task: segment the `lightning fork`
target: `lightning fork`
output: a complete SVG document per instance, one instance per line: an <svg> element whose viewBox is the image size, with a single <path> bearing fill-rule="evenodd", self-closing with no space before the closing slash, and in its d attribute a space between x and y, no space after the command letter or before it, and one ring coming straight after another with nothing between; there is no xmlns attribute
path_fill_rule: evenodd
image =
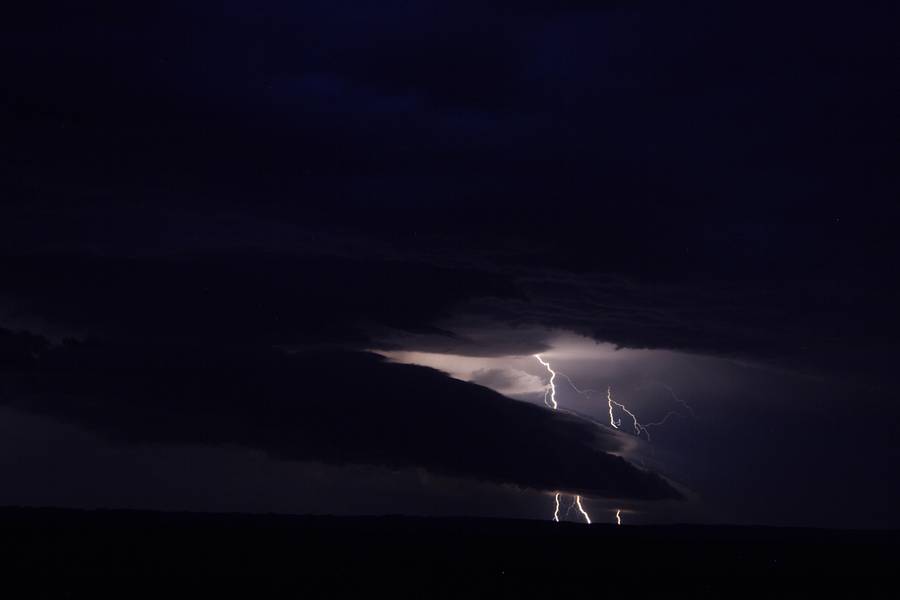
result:
<svg viewBox="0 0 900 600"><path fill-rule="evenodd" d="M648 442L652 441L649 428L654 427L663 426L672 416L683 416L675 411L670 411L659 421L648 423L641 423L633 413L624 405L612 399L610 386L607 390L607 397L609 409L610 425L617 429L621 426L621 419L615 420L613 412L613 405L617 406L632 419L635 436L640 437L641 433L645 435Z"/></svg>
<svg viewBox="0 0 900 600"><path fill-rule="evenodd" d="M635 414L628 410L626 406L612 399L610 386L607 390L607 397L609 409L610 423L614 428L618 429L621 424L621 419L617 420L614 419L613 410L613 405L617 406L624 412L632 418L635 436L639 437L642 432L646 434L649 442L650 436L645 427L637 418Z"/></svg>

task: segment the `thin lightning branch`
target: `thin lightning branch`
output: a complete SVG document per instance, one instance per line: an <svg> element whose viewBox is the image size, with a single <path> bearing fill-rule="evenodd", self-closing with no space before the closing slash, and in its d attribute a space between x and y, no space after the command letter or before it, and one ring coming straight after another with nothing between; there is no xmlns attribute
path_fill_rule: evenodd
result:
<svg viewBox="0 0 900 600"><path fill-rule="evenodd" d="M661 383L659 384L668 391L676 402L683 406L690 413L692 417L696 419L696 414L691 406L686 402L679 397L671 387L665 384Z"/></svg>
<svg viewBox="0 0 900 600"><path fill-rule="evenodd" d="M555 495L555 508L553 520L556 522L559 522L560 497L560 493L557 492Z"/></svg>
<svg viewBox="0 0 900 600"><path fill-rule="evenodd" d="M635 389L643 389L652 386L659 386L667 391L675 402L683 407L686 411L690 413L691 417L697 419L696 414L692 406L685 401L675 392L673 388L663 382L655 381L650 381L644 384Z"/></svg>
<svg viewBox="0 0 900 600"><path fill-rule="evenodd" d="M596 393L600 390L590 389L580 389L569 376L562 372L558 372L557 375L566 379L571 387L578 393L585 396L589 396L594 393Z"/></svg>
<svg viewBox="0 0 900 600"><path fill-rule="evenodd" d="M645 430L651 427L664 425L671 417L676 416L681 416L681 414L675 411L669 411L660 421L648 423L644 424L643 426Z"/></svg>
<svg viewBox="0 0 900 600"><path fill-rule="evenodd" d="M621 517L621 509L617 509L615 517L616 519L616 524L620 526L622 524Z"/></svg>

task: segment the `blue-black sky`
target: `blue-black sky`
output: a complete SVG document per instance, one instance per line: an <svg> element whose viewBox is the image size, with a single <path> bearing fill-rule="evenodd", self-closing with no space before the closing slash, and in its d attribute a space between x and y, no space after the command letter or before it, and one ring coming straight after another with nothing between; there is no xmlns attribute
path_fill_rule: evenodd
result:
<svg viewBox="0 0 900 600"><path fill-rule="evenodd" d="M598 510L624 503L643 521L680 519L838 526L897 527L897 385L893 378L900 328L896 315L900 48L896 3L522 2L241 2L137 5L105 2L36 2L16 9L0 26L3 134L0 221L0 378L4 435L0 503L353 513L479 514L545 517L548 491L583 492ZM665 400L634 390L660 379L691 401L699 416L659 431L651 458L630 452L632 440L587 422L536 407L522 391L543 373L512 368L539 351L556 357L573 377L589 386L613 385L650 414ZM466 356L496 367L462 379L373 357L376 351ZM626 350L583 352L585 338Z"/></svg>

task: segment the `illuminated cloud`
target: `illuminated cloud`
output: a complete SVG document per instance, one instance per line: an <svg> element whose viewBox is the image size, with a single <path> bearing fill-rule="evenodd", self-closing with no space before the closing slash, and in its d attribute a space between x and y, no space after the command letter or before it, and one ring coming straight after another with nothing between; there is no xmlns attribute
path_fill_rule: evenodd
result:
<svg viewBox="0 0 900 600"><path fill-rule="evenodd" d="M542 393L544 389L544 384L538 376L515 369L491 368L482 368L474 372L466 380L495 390L507 396L517 396L532 395Z"/></svg>
<svg viewBox="0 0 900 600"><path fill-rule="evenodd" d="M27 373L14 368L4 376L11 393L2 397L11 407L78 424L116 442L140 443L229 444L262 450L275 458L343 464L379 465L398 468L421 467L439 474L548 491L565 490L595 497L650 499L678 498L680 494L660 476L640 469L609 452L620 448L620 438L603 432L589 422L508 398L486 388L453 379L430 368L389 363L377 355L355 352L321 352L290 355L275 351L249 353L178 347L121 348L92 344L71 343L42 353ZM21 355L21 343L12 339L10 353Z"/></svg>

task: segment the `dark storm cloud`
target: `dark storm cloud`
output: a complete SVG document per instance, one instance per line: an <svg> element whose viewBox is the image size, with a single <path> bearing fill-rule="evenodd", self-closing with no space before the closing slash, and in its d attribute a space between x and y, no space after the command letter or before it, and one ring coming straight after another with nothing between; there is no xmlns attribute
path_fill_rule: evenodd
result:
<svg viewBox="0 0 900 600"><path fill-rule="evenodd" d="M240 446L259 449L281 459L425 468L440 474L504 483L542 490L566 490L595 496L646 499L676 498L680 495L659 476L640 470L605 451L618 448L619 441L586 422L506 398L486 388L455 380L431 369L386 363L379 355L335 351L288 355L280 352L228 353L193 346L121 347L72 342L36 353L29 352L39 343L36 337L0 331L4 401L13 407L81 425L115 441L134 443L177 443Z"/></svg>
<svg viewBox="0 0 900 600"><path fill-rule="evenodd" d="M29 370L37 364L37 360L50 348L49 342L43 337L22 331L17 332L6 329L0 328L0 370L6 372L14 370Z"/></svg>
<svg viewBox="0 0 900 600"><path fill-rule="evenodd" d="M656 276L785 277L802 268L820 276L853 268L858 261L893 264L884 247L895 203L864 211L893 196L899 185L893 163L899 55L890 27L897 7L878 2L847 15L824 6L758 7L704 3L469 3L274 3L261 7L237 2L158 8L141 15L103 3L56 6L4 22L5 115L10 118L3 154L12 175L4 179L3 222L17 225L1 242L13 253L48 237L72 236L73 225L120 248L137 238L145 249L171 226L159 211L177 207L212 216L226 209L314 229L339 229L430 248L432 236L453 236L461 253L514 248L521 262L569 269Z"/></svg>
<svg viewBox="0 0 900 600"><path fill-rule="evenodd" d="M485 298L480 309L500 320L533 322L569 330L625 347L664 349L755 360L774 365L819 373L885 376L891 372L891 358L900 335L900 327L892 309L900 299L900 290L888 282L859 280L850 274L832 280L799 271L774 281L763 278L743 279L692 278L685 281L665 281L545 271L531 273L515 280L525 300L513 298L500 302Z"/></svg>
<svg viewBox="0 0 900 600"><path fill-rule="evenodd" d="M501 318L496 310L486 309L485 313L493 318L480 318L471 313L442 322L448 331L404 331L371 329L372 337L379 350L401 350L412 349L424 352L482 357L515 356L531 355L548 350L552 332L538 325L523 326L521 322L517 323L513 315L507 312ZM474 306L484 298L474 296L462 305L473 311L478 309ZM524 294L517 290L515 295L525 299Z"/></svg>
<svg viewBox="0 0 900 600"><path fill-rule="evenodd" d="M306 205L289 211L329 213L320 203L338 198L357 207L377 179L376 204L497 199L500 194L530 205L549 194L570 204L588 200L604 205L593 216L639 216L648 204L661 211L674 200L690 204L689 218L721 213L722 200L754 202L741 210L757 216L828 198L864 186L868 194L878 191L871 178L889 178L889 137L878 132L898 125L890 103L896 92L882 85L896 73L877 10L850 42L824 33L828 26L851 26L823 7L814 12L782 8L776 14L691 4L668 8L662 3L535 3L513 10L509 4L432 2L367 5L363 3L284 3L258 8L243 3L154 11L137 19L127 11L83 9L42 13L5 37L10 110L17 119L10 158L19 168L19 196L36 186L46 195L54 185L34 173L36 164L61 171L57 183L79 183L81 193L115 193L125 184L132 198L136 192L178 189L217 194L216 203L272 202L287 196ZM839 155L842 144L850 144L867 155ZM800 44L797 31L810 33Z"/></svg>
<svg viewBox="0 0 900 600"><path fill-rule="evenodd" d="M29 2L0 22L0 114L5 142L0 147L0 325L98 341L49 351L45 340L25 334L0 334L3 385L34 393L4 397L25 409L65 418L122 440L240 443L291 458L411 465L531 486L595 489L605 480L620 493L654 495L630 468L588 448L584 427L431 372L393 365L354 352L375 348L496 356L540 352L552 341L552 329L566 329L624 346L675 349L758 361L893 385L894 359L900 349L897 140L900 129L898 3L877 1L851 7L819 3L512 1L232 1L137 7L119 2ZM454 452L470 440L491 456L487 464ZM815 395L789 400L800 411L819 402ZM394 389L403 389L403 404L388 405ZM552 445L566 460L536 454ZM306 351L289 357L272 348Z"/></svg>
<svg viewBox="0 0 900 600"><path fill-rule="evenodd" d="M616 276L528 265L528 256L511 259L485 253L454 253L433 239L429 257L411 255L409 249L357 258L307 254L277 255L256 251L165 257L121 257L54 255L3 258L0 285L0 323L19 328L44 323L45 331L123 340L180 341L203 345L214 342L235 346L332 347L427 351L474 356L530 355L548 349L554 329L564 329L627 347L671 349L756 360L785 367L814 371L882 375L890 372L890 357L900 331L892 312L900 296L892 286L847 272L846 279L828 280L811 268L771 273L778 277L728 278L688 276L684 279Z"/></svg>
<svg viewBox="0 0 900 600"><path fill-rule="evenodd" d="M284 345L325 344L359 346L369 342L367 328L379 326L416 333L452 337L434 326L438 318L449 315L452 306L474 296L516 294L514 286L487 273L470 270L449 269L422 263L330 257L274 256L255 252L211 256L134 258L91 256L49 256L9 257L1 260L4 276L0 286L0 296L12 318L34 315L51 323L102 337L136 340L161 339L205 343Z"/></svg>

